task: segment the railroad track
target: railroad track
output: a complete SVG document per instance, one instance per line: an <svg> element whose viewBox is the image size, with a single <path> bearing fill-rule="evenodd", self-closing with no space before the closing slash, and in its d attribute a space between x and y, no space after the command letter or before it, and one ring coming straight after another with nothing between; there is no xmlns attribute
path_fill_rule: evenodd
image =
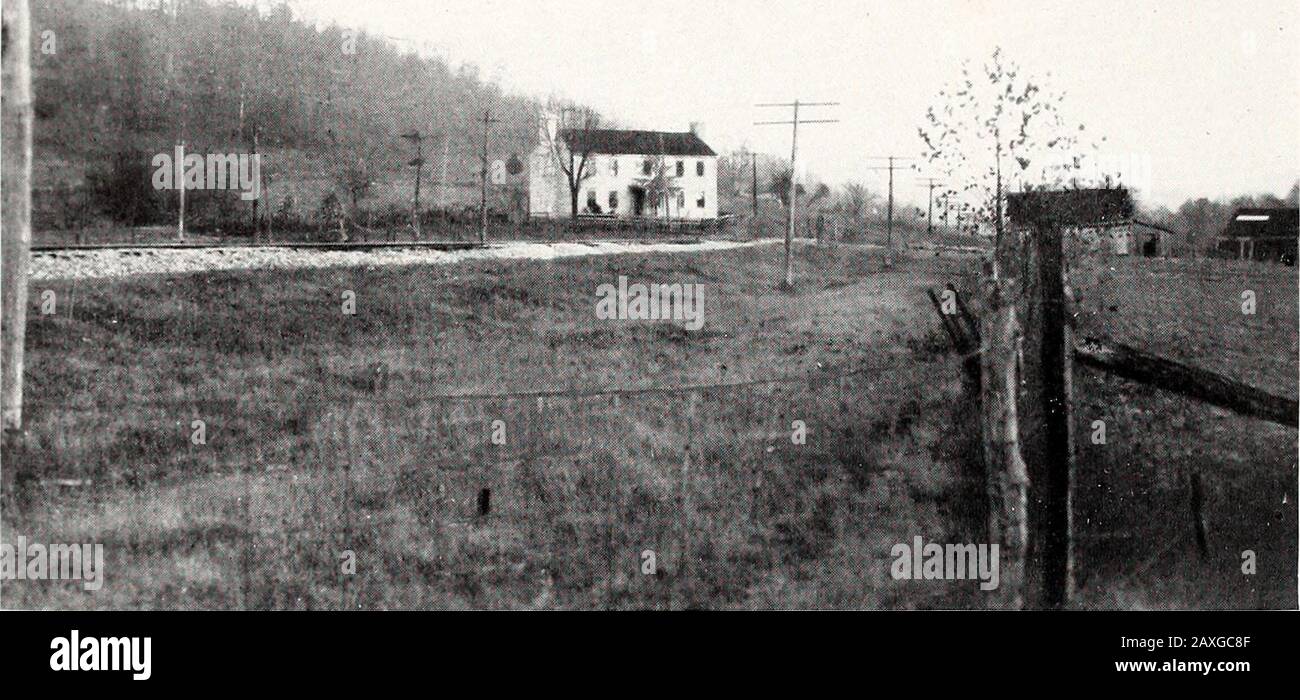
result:
<svg viewBox="0 0 1300 700"><path fill-rule="evenodd" d="M573 241L492 241L485 245L461 241L430 241L327 243L244 243L224 244L216 241L129 243L97 243L77 245L36 245L32 251L29 277L32 281L96 279L154 274L177 275L232 270L319 268L331 267L453 264L466 260L517 259L549 259L630 252L713 250L762 244L757 241L702 241L697 239L643 240L625 241L601 240Z"/></svg>
<svg viewBox="0 0 1300 700"><path fill-rule="evenodd" d="M422 241L386 242L289 242L267 243L173 242L127 243L49 244L33 244L30 248L31 254L43 254L84 251L125 251L236 249L242 250L277 249L332 251L359 251L393 249L425 249L441 251L457 251L485 247L477 242L449 241Z"/></svg>
<svg viewBox="0 0 1300 700"><path fill-rule="evenodd" d="M486 248L494 244L523 243L547 244L552 243L587 244L608 243L627 244L648 243L671 244L699 244L703 239L679 237L668 239L638 239L542 240L500 240L485 244L463 241L383 241L359 242L274 242L270 243L176 242L56 244L34 244L29 247L32 254L55 254L64 252L186 250L232 249L245 250L274 249L285 249L315 251L358 251L423 249L447 252Z"/></svg>

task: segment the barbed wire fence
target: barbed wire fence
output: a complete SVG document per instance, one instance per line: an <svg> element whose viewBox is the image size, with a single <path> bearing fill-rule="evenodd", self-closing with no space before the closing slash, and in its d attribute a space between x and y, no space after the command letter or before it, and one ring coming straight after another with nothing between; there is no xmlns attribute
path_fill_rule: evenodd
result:
<svg viewBox="0 0 1300 700"><path fill-rule="evenodd" d="M97 407L64 409L45 441L28 449L20 472L53 475L25 487L14 511L34 538L73 511L90 515L74 529L107 534L115 565L156 569L121 577L133 581L190 581L149 592L114 589L123 598L141 594L161 606L265 608L589 607L684 608L737 604L764 605L764 575L785 558L791 566L829 546L827 530L845 506L814 498L790 482L830 478L825 466L792 457L798 420L825 439L845 428L831 418L854 414L857 397L898 363L886 362L801 375L675 386L574 388L475 394L425 394L375 376L361 396L321 404L319 416L291 442L261 444L247 425L270 417L263 411L243 412L239 401L169 400L131 407L153 416L119 435L106 428L114 419ZM813 582L831 588L861 588L862 566L879 576L887 565L887 551L858 552L868 563L840 570L820 569ZM163 464L177 437L190 440L173 465Z"/></svg>

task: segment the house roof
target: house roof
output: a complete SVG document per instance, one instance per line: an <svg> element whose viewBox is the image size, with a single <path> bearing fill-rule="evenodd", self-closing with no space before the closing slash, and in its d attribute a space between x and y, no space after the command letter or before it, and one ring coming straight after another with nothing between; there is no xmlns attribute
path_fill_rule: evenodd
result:
<svg viewBox="0 0 1300 700"><path fill-rule="evenodd" d="M1226 237L1256 237L1295 238L1300 235L1300 208L1243 208L1236 209L1232 219L1225 228L1222 235Z"/></svg>
<svg viewBox="0 0 1300 700"><path fill-rule="evenodd" d="M1123 188L1094 188L1051 191L1039 190L1007 195L1007 216L1013 224L1032 224L1037 218L1050 218L1059 224L1081 226L1089 225L1118 224L1131 220L1134 212L1134 206L1128 191Z"/></svg>
<svg viewBox="0 0 1300 700"><path fill-rule="evenodd" d="M694 132L668 132L633 130L593 129L564 129L560 133L569 148L576 152L586 152L615 155L716 156L715 152Z"/></svg>
<svg viewBox="0 0 1300 700"><path fill-rule="evenodd" d="M1132 222L1134 224L1143 227L1152 229L1161 233L1172 235L1174 236L1178 235L1177 232L1166 226L1140 219L1135 217Z"/></svg>

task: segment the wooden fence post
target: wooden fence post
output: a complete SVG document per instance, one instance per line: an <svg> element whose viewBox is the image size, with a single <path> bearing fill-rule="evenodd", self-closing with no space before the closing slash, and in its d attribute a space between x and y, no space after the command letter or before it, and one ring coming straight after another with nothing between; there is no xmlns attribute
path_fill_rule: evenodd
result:
<svg viewBox="0 0 1300 700"><path fill-rule="evenodd" d="M1043 476L1038 503L1042 509L1037 537L1040 571L1039 605L1048 609L1067 606L1073 593L1072 496L1074 441L1071 410L1072 388L1073 341L1067 319L1064 280L1064 252L1062 228L1052 219L1040 219L1035 226L1034 241L1037 254L1036 298L1030 302L1038 307L1038 362L1037 385L1030 387L1030 400L1036 402L1042 412L1042 450L1035 456L1043 461L1035 471Z"/></svg>
<svg viewBox="0 0 1300 700"><path fill-rule="evenodd" d="M30 229L32 133L32 108L30 62L30 17L28 0L3 0L4 53L2 71L3 97L0 101L0 139L3 151L3 171L0 177L3 193L2 251L0 329L0 340L3 369L0 391L0 416L6 445L21 438L24 354L28 283L27 268L31 233Z"/></svg>
<svg viewBox="0 0 1300 700"><path fill-rule="evenodd" d="M987 287L988 312L981 319L980 383L983 438L987 479L988 515L988 543L1000 545L1000 584L997 607L1019 609L1024 605L1025 560L1028 535L1027 508L1028 473L1020 451L1017 403L1019 383L1018 362L1018 325L1015 306L1010 301L1003 280L989 279Z"/></svg>
<svg viewBox="0 0 1300 700"><path fill-rule="evenodd" d="M1190 472L1190 505L1193 521L1193 527L1197 545L1202 558L1208 557L1209 552L1202 480L1199 470Z"/></svg>

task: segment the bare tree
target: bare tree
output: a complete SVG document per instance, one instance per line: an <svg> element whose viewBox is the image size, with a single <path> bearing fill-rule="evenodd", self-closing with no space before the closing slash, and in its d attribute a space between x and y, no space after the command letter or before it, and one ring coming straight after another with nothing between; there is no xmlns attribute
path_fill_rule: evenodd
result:
<svg viewBox="0 0 1300 700"><path fill-rule="evenodd" d="M373 176L369 164L377 159L378 147L359 134L343 140L338 138L332 129L329 134L333 159L333 173L336 186L347 195L350 206L349 211L343 212L340 205L340 213L343 219L351 218L354 224L359 221L359 203L366 198L373 184Z"/></svg>
<svg viewBox="0 0 1300 700"><path fill-rule="evenodd" d="M831 191L829 186L824 183L818 183L813 190L813 194L807 204L811 208L822 202L828 202L830 199Z"/></svg>
<svg viewBox="0 0 1300 700"><path fill-rule="evenodd" d="M593 176L587 165L595 145L590 133L599 126L599 114L589 108L571 107L561 111L558 132L550 136L550 147L557 163L565 176L570 195L571 217L577 219L579 196L583 182Z"/></svg>
<svg viewBox="0 0 1300 700"><path fill-rule="evenodd" d="M849 217L851 222L855 225L861 224L865 219L871 203L871 196L866 186L859 182L851 181L843 184L840 203L843 210Z"/></svg>
<svg viewBox="0 0 1300 700"><path fill-rule="evenodd" d="M341 184L348 193L351 204L351 215L355 223L359 223L359 217L360 201L367 197L374 182L367 159L363 156L359 156L353 164L344 170Z"/></svg>
<svg viewBox="0 0 1300 700"><path fill-rule="evenodd" d="M787 164L777 172L772 175L769 185L768 192L778 197L784 207L788 208L790 205L789 199L791 172ZM796 196L799 197L806 195L806 190L803 184L797 184Z"/></svg>
<svg viewBox="0 0 1300 700"><path fill-rule="evenodd" d="M673 196L678 192L676 171L674 167L670 167L667 159L664 154L665 150L662 135L659 135L658 153L649 159L650 165L649 174L645 176L644 187L646 201L657 207L661 201L663 205L663 214L665 218L671 218Z"/></svg>

